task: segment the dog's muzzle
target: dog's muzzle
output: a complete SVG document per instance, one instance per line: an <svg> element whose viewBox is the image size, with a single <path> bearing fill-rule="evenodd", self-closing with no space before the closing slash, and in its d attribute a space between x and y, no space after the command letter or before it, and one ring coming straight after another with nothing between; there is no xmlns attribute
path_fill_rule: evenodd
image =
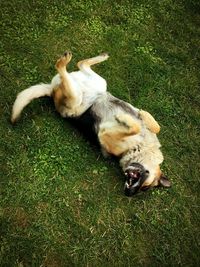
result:
<svg viewBox="0 0 200 267"><path fill-rule="evenodd" d="M129 165L125 171L125 174L126 178L124 190L125 191L125 195L130 197L131 196L138 192L144 182L148 177L149 175L149 171L144 168L140 163L131 163L133 164Z"/></svg>

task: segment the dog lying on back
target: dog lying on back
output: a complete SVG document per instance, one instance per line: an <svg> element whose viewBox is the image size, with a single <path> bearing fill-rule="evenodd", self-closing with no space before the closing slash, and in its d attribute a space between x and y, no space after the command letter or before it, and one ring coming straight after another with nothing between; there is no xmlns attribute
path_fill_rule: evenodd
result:
<svg viewBox="0 0 200 267"><path fill-rule="evenodd" d="M11 120L14 124L18 119L23 109L34 99L45 96L53 97L56 109L62 117L66 117L77 118L86 113L92 117L94 122L93 126L102 150L103 156L113 155L119 157L119 161L125 176L125 194L130 197L140 190L145 190L149 188L161 185L165 187L170 187L170 182L163 174L160 169L160 165L163 161L163 156L160 148L161 146L157 137L160 130L160 126L150 113L136 108L130 104L115 97L107 91L107 84L105 80L91 69L92 65L102 62L108 59L108 55L105 53L95 57L78 62L79 71L68 73L66 68L72 57L71 52L65 52L63 56L56 62L56 67L58 74L52 79L51 84L41 84L33 86L19 93L14 103Z"/></svg>

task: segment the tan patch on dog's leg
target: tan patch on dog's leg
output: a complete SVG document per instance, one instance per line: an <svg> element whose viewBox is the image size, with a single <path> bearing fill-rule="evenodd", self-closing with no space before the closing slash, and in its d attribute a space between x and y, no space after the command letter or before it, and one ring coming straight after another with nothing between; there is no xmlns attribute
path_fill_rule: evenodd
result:
<svg viewBox="0 0 200 267"><path fill-rule="evenodd" d="M120 141L122 141L123 136L120 134L109 133L105 133L103 134L99 134L99 140L104 149L109 153L114 155L117 156L118 156L124 152L124 150L122 146L120 146Z"/></svg>
<svg viewBox="0 0 200 267"><path fill-rule="evenodd" d="M66 69L67 64L71 61L72 55L72 53L70 52L65 52L63 56L57 61L55 66L57 70L60 75L62 83L61 84L59 87L59 89L57 88L54 93L54 100L57 105L61 104L61 102L66 104L68 108L72 108L80 104L80 99L82 98L79 92L76 91L73 87L70 79L69 74ZM61 100L62 97L62 102Z"/></svg>
<svg viewBox="0 0 200 267"><path fill-rule="evenodd" d="M146 111L141 110L140 109L139 114L141 118L144 122L149 130L154 133L157 134L160 132L160 127L158 123L150 113Z"/></svg>
<svg viewBox="0 0 200 267"><path fill-rule="evenodd" d="M131 115L127 114L119 114L117 115L116 115L115 119L119 124L120 126L124 127L126 134L129 134L129 132L132 136L132 134L136 134L140 132L140 128L141 129L139 124L133 119Z"/></svg>
<svg viewBox="0 0 200 267"><path fill-rule="evenodd" d="M138 134L140 130L140 126L130 115L126 114L121 114L116 116L116 124L114 125L111 123L106 123L102 125L98 135L99 140L101 144L106 150L107 152L112 154L118 156L126 151L130 148L130 142L127 138L132 135Z"/></svg>
<svg viewBox="0 0 200 267"><path fill-rule="evenodd" d="M65 101L67 101L65 95L64 97L63 92L61 88L61 87L62 86L58 87L54 90L53 95L54 103L56 108L58 112L60 112L63 105L65 105Z"/></svg>

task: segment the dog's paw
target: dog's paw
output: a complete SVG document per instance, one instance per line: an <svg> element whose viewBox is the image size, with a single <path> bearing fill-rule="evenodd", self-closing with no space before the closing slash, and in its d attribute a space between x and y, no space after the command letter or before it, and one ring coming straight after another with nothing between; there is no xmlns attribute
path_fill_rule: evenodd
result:
<svg viewBox="0 0 200 267"><path fill-rule="evenodd" d="M67 66L66 65L70 62L72 57L72 53L69 51L65 51L62 57L59 58L56 63L56 69L62 68Z"/></svg>
<svg viewBox="0 0 200 267"><path fill-rule="evenodd" d="M63 58L64 56L66 60L70 61L72 57L72 55L71 51L65 51L63 55Z"/></svg>
<svg viewBox="0 0 200 267"><path fill-rule="evenodd" d="M100 56L105 60L107 60L109 57L108 53L102 53L98 56Z"/></svg>
<svg viewBox="0 0 200 267"><path fill-rule="evenodd" d="M150 113L146 111L142 110L139 111L139 115L141 119L142 120L143 120L149 130L154 133L157 134L160 132L160 127L158 123Z"/></svg>

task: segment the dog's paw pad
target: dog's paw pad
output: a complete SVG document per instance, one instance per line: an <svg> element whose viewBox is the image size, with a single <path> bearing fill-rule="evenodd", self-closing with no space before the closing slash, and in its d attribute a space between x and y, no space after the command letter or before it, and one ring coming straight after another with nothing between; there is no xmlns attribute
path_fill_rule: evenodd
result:
<svg viewBox="0 0 200 267"><path fill-rule="evenodd" d="M72 53L69 51L65 51L65 52L62 57L59 58L56 63L56 67L57 69L61 68L66 67L66 66L70 61L72 57Z"/></svg>
<svg viewBox="0 0 200 267"><path fill-rule="evenodd" d="M72 57L72 55L71 51L65 51L63 55L65 57Z"/></svg>

